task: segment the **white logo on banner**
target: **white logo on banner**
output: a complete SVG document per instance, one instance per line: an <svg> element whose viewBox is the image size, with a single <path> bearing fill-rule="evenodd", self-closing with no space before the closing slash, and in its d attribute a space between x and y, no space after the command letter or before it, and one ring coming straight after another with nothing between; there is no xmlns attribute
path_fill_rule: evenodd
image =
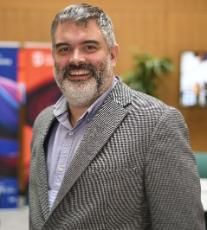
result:
<svg viewBox="0 0 207 230"><path fill-rule="evenodd" d="M39 68L37 67L48 66L52 66L53 64L52 56L50 54L44 53L40 51L37 51L33 53L32 56L32 62L33 66Z"/></svg>
<svg viewBox="0 0 207 230"><path fill-rule="evenodd" d="M6 58L2 57L2 54L0 54L0 65L3 66L12 66L13 62L13 60L9 58Z"/></svg>

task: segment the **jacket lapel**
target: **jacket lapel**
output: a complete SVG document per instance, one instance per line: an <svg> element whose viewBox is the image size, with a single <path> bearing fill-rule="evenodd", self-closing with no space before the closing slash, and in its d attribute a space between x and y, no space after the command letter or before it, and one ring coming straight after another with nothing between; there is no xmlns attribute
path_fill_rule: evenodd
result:
<svg viewBox="0 0 207 230"><path fill-rule="evenodd" d="M50 129L53 123L55 118L52 112L49 112L47 117L41 125L41 128L42 132L38 132L40 136L38 137L40 141L38 148L37 162L38 166L37 173L38 190L38 194L40 201L40 203L45 220L48 218L49 214L48 192L48 182L47 163L46 158L45 145L47 141L49 133L50 133Z"/></svg>
<svg viewBox="0 0 207 230"><path fill-rule="evenodd" d="M128 92L128 88L123 87L122 83L117 83L117 84L110 94L101 108L97 113L85 132L84 137L65 176L61 187L54 204L52 210L54 210L58 204L64 197L88 166L104 145L120 124L127 114L128 110L124 107L131 102Z"/></svg>

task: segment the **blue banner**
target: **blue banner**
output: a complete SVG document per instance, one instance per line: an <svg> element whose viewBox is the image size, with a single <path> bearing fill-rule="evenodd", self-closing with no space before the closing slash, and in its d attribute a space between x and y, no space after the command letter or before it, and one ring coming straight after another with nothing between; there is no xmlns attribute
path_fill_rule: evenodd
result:
<svg viewBox="0 0 207 230"><path fill-rule="evenodd" d="M16 81L17 79L17 69L18 61L17 63L18 53L18 46L15 47L13 44L12 47L9 47L9 43L8 42L8 46L0 43L0 76L5 77L8 79L10 79Z"/></svg>
<svg viewBox="0 0 207 230"><path fill-rule="evenodd" d="M0 43L0 208L11 207L17 207L17 196L18 192L17 177L17 172L19 149L19 110L21 105L24 100L24 90L23 86L18 83L18 56L19 46L11 43L4 44Z"/></svg>
<svg viewBox="0 0 207 230"><path fill-rule="evenodd" d="M2 178L0 181L0 208L16 208L18 205L18 182L17 178L11 178L6 177L8 178Z"/></svg>

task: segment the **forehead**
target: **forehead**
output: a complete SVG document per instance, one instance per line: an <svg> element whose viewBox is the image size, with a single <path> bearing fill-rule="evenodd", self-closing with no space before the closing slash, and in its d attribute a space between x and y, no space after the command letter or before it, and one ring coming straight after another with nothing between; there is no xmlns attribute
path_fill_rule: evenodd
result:
<svg viewBox="0 0 207 230"><path fill-rule="evenodd" d="M67 21L59 23L55 32L54 38L55 36L55 42L57 42L60 40L70 39L73 40L73 39L77 40L92 39L96 40L105 41L104 37L102 33L95 20L91 19L93 20L90 20L86 23L78 23L70 21Z"/></svg>

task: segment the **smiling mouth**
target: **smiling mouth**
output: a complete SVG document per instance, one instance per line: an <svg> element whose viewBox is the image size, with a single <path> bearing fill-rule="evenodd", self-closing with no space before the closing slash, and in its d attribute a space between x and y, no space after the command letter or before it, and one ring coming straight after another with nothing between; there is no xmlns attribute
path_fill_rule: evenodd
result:
<svg viewBox="0 0 207 230"><path fill-rule="evenodd" d="M91 74L90 73L90 71L86 70L71 70L69 74L71 76L83 76Z"/></svg>
<svg viewBox="0 0 207 230"><path fill-rule="evenodd" d="M83 81L88 80L91 76L91 72L89 70L77 69L79 70L75 69L77 70L70 70L68 76L69 78L68 79L72 81Z"/></svg>

